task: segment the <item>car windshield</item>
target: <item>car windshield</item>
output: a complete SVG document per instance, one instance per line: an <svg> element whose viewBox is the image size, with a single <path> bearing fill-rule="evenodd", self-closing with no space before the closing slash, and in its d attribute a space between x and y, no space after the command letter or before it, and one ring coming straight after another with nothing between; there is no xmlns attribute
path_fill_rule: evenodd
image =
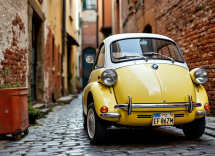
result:
<svg viewBox="0 0 215 156"><path fill-rule="evenodd" d="M159 39L143 38L140 38L136 39L125 39L113 42L111 45L111 49L112 61L115 62L127 61L139 59L145 59L146 61L149 59L162 59L169 60L173 62L175 61L184 62L183 59L178 50L175 43L171 42L171 41Z"/></svg>

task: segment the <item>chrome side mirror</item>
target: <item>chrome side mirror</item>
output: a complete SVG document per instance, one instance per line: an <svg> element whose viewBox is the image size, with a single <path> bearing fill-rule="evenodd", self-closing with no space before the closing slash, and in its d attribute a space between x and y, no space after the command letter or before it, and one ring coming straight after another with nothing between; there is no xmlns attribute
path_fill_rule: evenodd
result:
<svg viewBox="0 0 215 156"><path fill-rule="evenodd" d="M93 57L89 55L89 56L86 57L86 62L90 64L94 63L94 58Z"/></svg>

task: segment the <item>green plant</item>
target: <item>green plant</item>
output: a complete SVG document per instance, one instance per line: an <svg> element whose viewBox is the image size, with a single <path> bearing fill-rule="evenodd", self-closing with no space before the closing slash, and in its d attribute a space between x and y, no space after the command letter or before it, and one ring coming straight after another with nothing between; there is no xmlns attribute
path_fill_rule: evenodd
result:
<svg viewBox="0 0 215 156"><path fill-rule="evenodd" d="M40 110L36 108L37 109L34 108L30 105L28 105L28 108L29 116L31 116L37 119L41 118L40 117L40 113L41 114Z"/></svg>
<svg viewBox="0 0 215 156"><path fill-rule="evenodd" d="M76 76L76 80L79 81L80 81L80 77L78 76Z"/></svg>
<svg viewBox="0 0 215 156"><path fill-rule="evenodd" d="M71 80L73 76L73 74L72 73L68 73L68 80Z"/></svg>
<svg viewBox="0 0 215 156"><path fill-rule="evenodd" d="M1 74L5 80L5 87L4 85L0 85L0 89L11 88L16 88L21 87L21 84L19 82L16 84L11 85L9 82L8 84L9 80L8 81L9 77L8 79L10 72L12 70L6 67L5 69Z"/></svg>
<svg viewBox="0 0 215 156"><path fill-rule="evenodd" d="M31 105L33 101L33 100L30 95L27 96L28 100L28 105Z"/></svg>

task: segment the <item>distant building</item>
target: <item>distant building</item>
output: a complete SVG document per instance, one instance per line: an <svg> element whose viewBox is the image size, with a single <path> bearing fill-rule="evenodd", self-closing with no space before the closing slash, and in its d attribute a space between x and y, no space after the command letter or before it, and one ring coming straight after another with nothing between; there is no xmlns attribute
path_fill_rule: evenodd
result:
<svg viewBox="0 0 215 156"><path fill-rule="evenodd" d="M85 60L85 58L89 55L93 56L95 59L96 54L97 44L97 23L96 4L96 0L83 0L82 20L82 80L83 88L87 85L90 73L91 73L92 65L93 64L88 64Z"/></svg>

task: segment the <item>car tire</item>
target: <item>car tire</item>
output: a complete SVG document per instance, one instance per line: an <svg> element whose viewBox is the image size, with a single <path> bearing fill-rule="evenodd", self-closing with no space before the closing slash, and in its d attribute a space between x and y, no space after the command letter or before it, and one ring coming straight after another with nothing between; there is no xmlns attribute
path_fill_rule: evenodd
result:
<svg viewBox="0 0 215 156"><path fill-rule="evenodd" d="M100 144L105 141L106 134L106 130L107 126L103 123L102 119L99 118L95 110L94 103L91 103L88 108L87 119L87 128L88 136L90 140L91 143L94 144Z"/></svg>
<svg viewBox="0 0 215 156"><path fill-rule="evenodd" d="M87 117L83 111L83 126L86 131L87 129Z"/></svg>
<svg viewBox="0 0 215 156"><path fill-rule="evenodd" d="M187 138L196 139L202 136L204 132L205 128L205 117L201 117L203 118L196 119L192 122L187 124L182 125L182 128L184 133Z"/></svg>

